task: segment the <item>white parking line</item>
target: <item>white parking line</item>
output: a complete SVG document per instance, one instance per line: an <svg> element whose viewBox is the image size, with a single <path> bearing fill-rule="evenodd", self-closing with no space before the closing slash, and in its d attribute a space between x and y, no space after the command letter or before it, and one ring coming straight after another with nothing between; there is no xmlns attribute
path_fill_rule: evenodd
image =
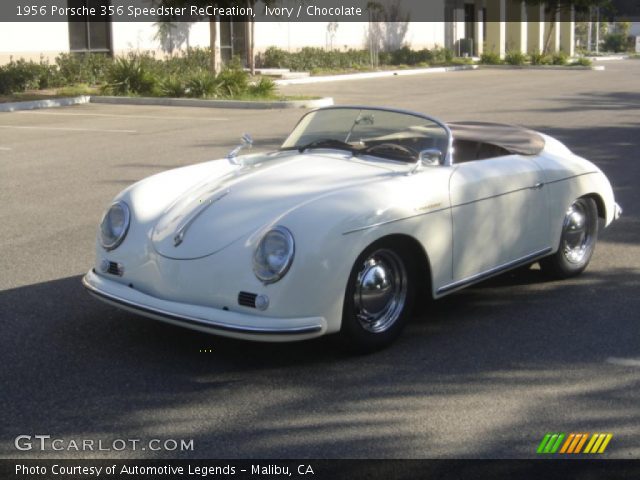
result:
<svg viewBox="0 0 640 480"><path fill-rule="evenodd" d="M112 133L137 133L137 130L119 130L99 129L77 128L51 127L25 126L4 125L0 125L0 128L13 129L43 130L48 131L60 131L83 132Z"/></svg>
<svg viewBox="0 0 640 480"><path fill-rule="evenodd" d="M145 119L170 120L200 120L223 121L227 121L229 118L215 117L192 117L170 116L158 116L136 115L107 114L89 113L50 112L39 111L20 111L15 113L23 114L40 115L72 116L90 116L97 117L120 118Z"/></svg>
<svg viewBox="0 0 640 480"><path fill-rule="evenodd" d="M621 358L611 357L606 360L607 364L608 363L616 365L625 366L636 367L640 367L640 359L626 358Z"/></svg>

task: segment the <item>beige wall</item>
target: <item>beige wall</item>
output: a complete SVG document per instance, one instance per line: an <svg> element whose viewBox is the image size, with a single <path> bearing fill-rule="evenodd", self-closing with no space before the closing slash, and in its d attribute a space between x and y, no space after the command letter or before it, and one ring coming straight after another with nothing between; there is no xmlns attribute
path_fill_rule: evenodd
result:
<svg viewBox="0 0 640 480"><path fill-rule="evenodd" d="M4 22L0 24L2 31L0 35L0 64L8 63L11 59L23 58L38 61L42 58L54 61L57 54L61 52L69 51L69 36L67 23L52 22L48 23L40 22Z"/></svg>
<svg viewBox="0 0 640 480"><path fill-rule="evenodd" d="M257 22L256 27L256 48L258 52L272 46L294 51L306 46L325 48L330 45L335 49L353 48L357 49L364 48L369 25L365 22L340 22L334 36L327 33L327 22L290 23L286 22ZM42 57L54 61L57 53L69 51L68 23L3 23L0 38L0 64L7 63L12 57L30 59L37 61ZM130 51L153 51L159 56L164 54L159 41L155 38L157 30L152 22L113 22L112 27L113 50L116 55L124 54ZM414 49L444 46L445 25L440 22L411 22L405 35L402 40ZM193 47L205 47L209 45L209 23L205 21L191 24L188 29L188 44ZM187 42L182 47L186 48Z"/></svg>
<svg viewBox="0 0 640 480"><path fill-rule="evenodd" d="M366 41L369 25L365 22L347 22L339 23L337 29L332 36L327 31L327 22L312 22L300 23L278 22L258 22L256 26L256 50L261 51L271 46L275 46L286 50L295 51L305 47L314 47L340 49L348 48L359 49L365 48ZM444 24L435 22L411 22L403 40L414 49L427 48L439 45L444 46Z"/></svg>

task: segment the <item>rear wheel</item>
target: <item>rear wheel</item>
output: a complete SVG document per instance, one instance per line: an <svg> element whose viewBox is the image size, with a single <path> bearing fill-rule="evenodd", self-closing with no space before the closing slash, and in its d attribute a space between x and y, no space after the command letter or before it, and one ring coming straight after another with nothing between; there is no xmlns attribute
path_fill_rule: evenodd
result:
<svg viewBox="0 0 640 480"><path fill-rule="evenodd" d="M374 351L389 345L401 332L411 314L414 298L413 270L411 264L398 247L390 242L380 242L373 245L363 252L353 266L346 289L341 332L341 336L350 348L362 352Z"/></svg>
<svg viewBox="0 0 640 480"><path fill-rule="evenodd" d="M564 218L559 249L555 254L540 261L541 269L546 273L556 278L568 278L580 274L587 266L594 252L598 233L598 218L597 209L594 199L584 197L576 200L567 211Z"/></svg>

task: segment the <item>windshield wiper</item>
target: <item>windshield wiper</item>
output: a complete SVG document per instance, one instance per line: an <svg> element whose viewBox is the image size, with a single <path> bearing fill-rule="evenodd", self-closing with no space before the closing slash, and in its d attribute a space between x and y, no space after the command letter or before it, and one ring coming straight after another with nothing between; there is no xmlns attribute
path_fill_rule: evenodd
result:
<svg viewBox="0 0 640 480"><path fill-rule="evenodd" d="M357 151L353 146L348 143L339 140L333 139L319 139L321 140L316 140L300 147L296 147L301 154L306 150L313 148L332 148L346 150L352 153L356 153Z"/></svg>

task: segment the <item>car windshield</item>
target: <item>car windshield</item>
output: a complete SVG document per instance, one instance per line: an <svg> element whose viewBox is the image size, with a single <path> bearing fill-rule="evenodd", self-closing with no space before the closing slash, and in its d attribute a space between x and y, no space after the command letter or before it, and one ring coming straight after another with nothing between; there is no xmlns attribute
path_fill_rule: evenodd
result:
<svg viewBox="0 0 640 480"><path fill-rule="evenodd" d="M332 107L311 112L304 116L281 147L282 151L296 149L302 152L310 149L325 148L345 150L355 155L371 155L396 161L413 162L421 158L421 153L428 151L432 159L435 149L437 157L442 164L447 155L450 138L449 130L436 120L413 113L382 109L349 107Z"/></svg>

